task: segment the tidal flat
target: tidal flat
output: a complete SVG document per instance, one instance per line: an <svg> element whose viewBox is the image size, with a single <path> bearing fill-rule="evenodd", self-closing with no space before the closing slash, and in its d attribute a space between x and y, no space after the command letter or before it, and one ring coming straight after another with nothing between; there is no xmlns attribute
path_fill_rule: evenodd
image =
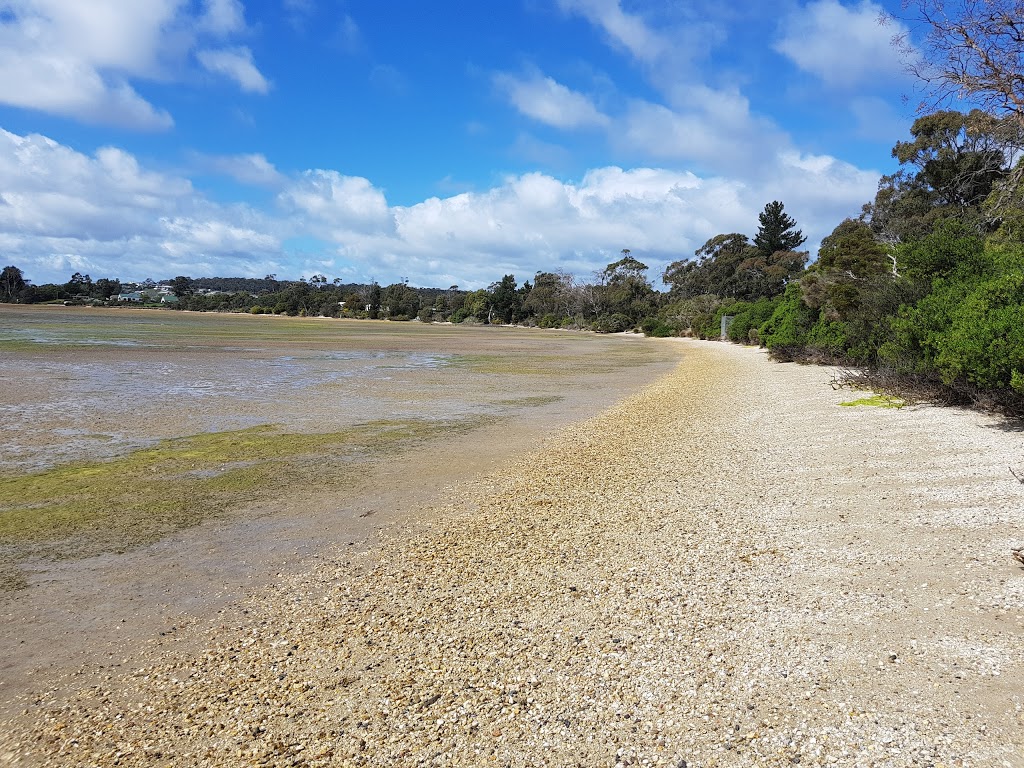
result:
<svg viewBox="0 0 1024 768"><path fill-rule="evenodd" d="M57 559L124 551L203 520L240 513L254 501L284 497L300 489L338 490L352 486L353 467L376 455L400 453L430 440L450 439L496 420L515 420L531 409L548 407L610 385L642 368L656 374L679 357L669 345L578 333L495 327L456 327L401 323L151 311L8 306L0 310L0 559L6 571L27 558Z"/></svg>
<svg viewBox="0 0 1024 768"><path fill-rule="evenodd" d="M370 547L379 527L423 509L432 498L453 494L454 485L526 451L559 427L594 414L676 367L682 347L669 341L549 330L137 310L2 305L0 309L0 599L4 694L18 689L25 676L97 654L110 643L152 636L184 611L204 616L331 546ZM43 640L26 650L26 638Z"/></svg>

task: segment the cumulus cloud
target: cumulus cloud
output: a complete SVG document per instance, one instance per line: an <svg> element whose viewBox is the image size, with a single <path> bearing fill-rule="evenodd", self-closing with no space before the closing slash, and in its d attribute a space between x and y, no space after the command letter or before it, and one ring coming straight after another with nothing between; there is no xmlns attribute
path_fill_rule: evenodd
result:
<svg viewBox="0 0 1024 768"><path fill-rule="evenodd" d="M89 156L37 134L22 136L0 129L0 176L4 181L0 202L0 241L7 256L37 280L68 278L59 272L69 266L101 275L127 278L189 273L204 263L241 274L255 274L280 253L279 223L243 206L220 206L201 197L186 178L145 169L132 154L115 147L104 147Z"/></svg>
<svg viewBox="0 0 1024 768"><path fill-rule="evenodd" d="M836 0L819 0L793 12L782 25L785 34L775 43L775 49L795 63L799 68L819 78L831 87L849 88L879 78L903 78L903 71L898 52L891 44L892 36L905 30L902 24L884 26L878 23L884 8L869 0L863 0L857 5L846 7Z"/></svg>
<svg viewBox="0 0 1024 768"><path fill-rule="evenodd" d="M222 220L187 217L177 217L160 220L163 237L160 244L163 252L180 262L186 262L197 254L203 255L261 253L268 253L280 247L280 241L270 234Z"/></svg>
<svg viewBox="0 0 1024 768"><path fill-rule="evenodd" d="M279 195L278 202L285 211L302 217L310 228L329 237L345 237L351 233L389 233L394 225L384 193L365 178L348 176L329 170L308 170Z"/></svg>
<svg viewBox="0 0 1024 768"><path fill-rule="evenodd" d="M568 129L596 126L601 127L609 124L609 118L600 112L588 97L538 73L526 78L520 78L503 73L494 76L495 85L506 94L513 105L524 115L557 128Z"/></svg>
<svg viewBox="0 0 1024 768"><path fill-rule="evenodd" d="M6 15L0 15L0 101L13 106L34 109L93 122L106 122L148 129L167 128L172 122L170 115L145 101L127 82L126 76L153 77L160 71L159 55L162 29L175 18L177 4L171 0L141 0L136 3L123 0L98 0L94 3L79 3L68 0L46 3L36 0L6 7Z"/></svg>
<svg viewBox="0 0 1024 768"><path fill-rule="evenodd" d="M267 93L270 85L254 64L251 51L246 46L227 49L213 50L202 50L197 53L197 58L204 68L212 73L221 75L237 83L244 91L260 93Z"/></svg>
<svg viewBox="0 0 1024 768"><path fill-rule="evenodd" d="M141 97L132 83L137 80L164 81L176 78L188 55L201 41L220 41L245 29L242 6L239 0L206 0L196 16L187 0L22 0L0 4L0 103L98 123L107 123L143 129L166 129L174 123L170 115ZM262 92L258 84L262 79L244 48L236 50L239 61L220 61L220 70L244 86Z"/></svg>
<svg viewBox="0 0 1024 768"><path fill-rule="evenodd" d="M808 236L810 248L844 218L856 214L873 193L878 176L827 156L784 151L764 159L769 171L756 178L701 174L665 168L596 167L572 182L541 173L510 176L487 190L430 198L409 206L390 205L384 191L365 178L320 168L285 177L261 155L206 159L227 169L247 168L274 181L279 190L270 209L218 204L204 198L185 177L147 169L131 154L112 146L87 155L46 138L0 131L0 178L6 179L0 201L0 249L35 281L67 280L69 266L95 274L134 278L180 274L262 275L269 271L293 277L308 270L309 259L334 266L346 279L391 281L406 275L415 285L483 287L507 272L525 280L537 271L564 268L588 279L627 246L657 274L671 261L689 257L707 238L725 231L754 232L764 203L780 198ZM321 253L290 255L285 244L294 238L324 243Z"/></svg>
<svg viewBox="0 0 1024 768"><path fill-rule="evenodd" d="M755 185L724 177L701 178L692 173L654 168L625 169L610 167L591 170L577 183L567 183L543 174L519 175L488 191L427 200L414 206L395 209L398 237L372 243L373 247L417 265L436 263L446 266L444 273L478 285L492 281L498 271L513 272L522 279L537 270L563 266L587 278L627 247L652 267L652 278L672 260L691 257L697 248L715 234L732 231L755 233L759 211L771 199L782 199L810 236L812 246L829 231L817 231L813 222L837 222L856 212L873 191L878 176L829 158L795 155L775 157L776 179ZM347 254L355 253L350 241Z"/></svg>

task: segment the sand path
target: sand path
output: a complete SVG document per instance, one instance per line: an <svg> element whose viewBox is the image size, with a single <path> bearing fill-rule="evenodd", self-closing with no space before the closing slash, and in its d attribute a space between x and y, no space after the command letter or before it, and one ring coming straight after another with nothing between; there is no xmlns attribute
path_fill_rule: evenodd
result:
<svg viewBox="0 0 1024 768"><path fill-rule="evenodd" d="M838 408L851 394L832 391L828 369L771 364L759 350L693 342L679 370L595 418L564 429L529 456L464 486L456 503L423 516L434 523L390 530L371 552L325 555L311 571L282 578L239 608L229 625L201 630L207 637L163 638L138 669L91 676L72 700L37 691L22 717L0 725L0 759L17 765L496 765L509 766L721 765L1024 766L1024 572L1008 555L1024 535L1024 489L1006 469L1023 461L1022 436L989 417L954 410Z"/></svg>

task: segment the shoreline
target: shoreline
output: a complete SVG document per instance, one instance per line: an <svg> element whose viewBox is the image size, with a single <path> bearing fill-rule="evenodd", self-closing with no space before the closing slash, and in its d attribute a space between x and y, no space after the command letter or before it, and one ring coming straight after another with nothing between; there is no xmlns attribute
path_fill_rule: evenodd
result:
<svg viewBox="0 0 1024 768"><path fill-rule="evenodd" d="M14 717L22 707L19 700L27 689L61 688L59 680L88 667L94 672L125 666L142 646L185 637L184 627L200 628L223 623L253 592L287 575L305 572L326 550L340 545L358 553L376 548L380 529L421 518L442 497L455 489L470 488L497 466L536 448L546 433L612 405L674 363L647 362L643 367L604 374L598 384L592 374L582 377L572 391L543 404L521 408L450 436L441 433L381 457L360 456L351 467L352 481L342 494L312 489L296 498L260 500L226 517L210 519L124 553L111 553L64 561L27 562L30 588L0 595L0 718Z"/></svg>
<svg viewBox="0 0 1024 768"><path fill-rule="evenodd" d="M243 602L224 625L157 641L140 667L102 671L68 699L42 690L0 738L0 757L16 765L110 764L307 765L676 765L1010 765L1024 764L1024 572L1009 558L1009 545L1020 537L1023 489L1004 469L1020 459L1021 437L977 413L929 408L841 408L848 396L828 387L829 369L770 363L755 349L686 341L682 366L594 417L562 428L532 453L485 474L412 524L392 526L371 551L325 553L310 569L283 576Z"/></svg>

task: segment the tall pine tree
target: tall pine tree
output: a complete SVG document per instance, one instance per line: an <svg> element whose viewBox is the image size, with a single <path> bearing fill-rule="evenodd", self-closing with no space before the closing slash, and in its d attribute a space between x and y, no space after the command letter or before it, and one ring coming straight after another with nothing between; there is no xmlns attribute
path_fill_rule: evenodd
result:
<svg viewBox="0 0 1024 768"><path fill-rule="evenodd" d="M776 251L792 251L800 245L805 242L806 238L799 229L794 231L797 222L784 211L784 204L778 201L774 201L765 205L764 211L759 216L760 225L757 234L754 239L754 245L765 259L770 258Z"/></svg>

